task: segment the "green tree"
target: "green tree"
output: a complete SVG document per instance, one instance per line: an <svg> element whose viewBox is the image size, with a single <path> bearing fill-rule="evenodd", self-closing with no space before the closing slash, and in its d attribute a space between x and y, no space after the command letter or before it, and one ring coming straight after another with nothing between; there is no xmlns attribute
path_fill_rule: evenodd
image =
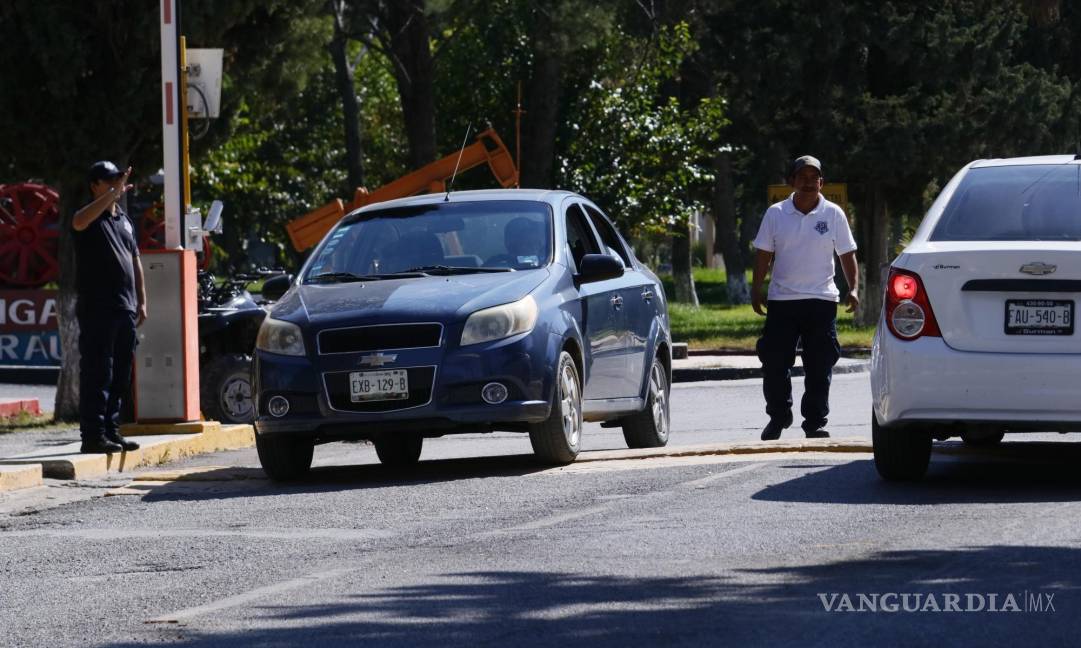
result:
<svg viewBox="0 0 1081 648"><path fill-rule="evenodd" d="M639 236L670 234L686 238L688 223L695 214L704 211L712 178L708 164L725 120L722 102L706 97L689 106L681 105L679 97L665 94L664 83L676 77L692 43L688 26L683 23L661 30L651 46L643 38L620 34L611 37L593 86L580 96L571 119L577 134L560 163L561 184L581 191L605 206L622 227ZM689 275L689 247L683 282L676 281L676 301L697 302Z"/></svg>

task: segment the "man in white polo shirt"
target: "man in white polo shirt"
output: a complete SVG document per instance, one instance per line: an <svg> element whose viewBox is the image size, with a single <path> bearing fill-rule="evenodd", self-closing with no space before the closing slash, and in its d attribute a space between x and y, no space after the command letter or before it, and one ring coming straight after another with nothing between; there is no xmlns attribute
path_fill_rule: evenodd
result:
<svg viewBox="0 0 1081 648"><path fill-rule="evenodd" d="M792 422L791 369L794 363L797 344L802 340L805 391L801 405L804 432L808 438L829 437L825 427L829 410L828 401L832 370L840 355L835 325L839 292L834 282L834 252L838 254L850 291L844 298L849 313L859 306L856 246L843 210L820 194L823 182L821 162L812 156L802 156L792 163L787 180L794 190L788 199L770 206L765 213L754 245L757 250L752 285L752 306L756 313L766 316L764 331L757 344L757 352L763 366L763 388L769 422L762 431L761 440L776 440ZM763 301L762 287L767 272L771 274L766 305Z"/></svg>

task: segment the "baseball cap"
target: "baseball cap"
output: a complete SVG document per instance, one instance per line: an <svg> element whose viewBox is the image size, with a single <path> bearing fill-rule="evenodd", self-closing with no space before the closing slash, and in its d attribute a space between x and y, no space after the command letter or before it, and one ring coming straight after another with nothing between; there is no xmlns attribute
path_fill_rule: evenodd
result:
<svg viewBox="0 0 1081 648"><path fill-rule="evenodd" d="M816 158L810 155L806 155L795 159L791 164L788 176L790 178L792 177L805 166L809 166L815 168L822 176L822 169L821 162Z"/></svg>
<svg viewBox="0 0 1081 648"><path fill-rule="evenodd" d="M93 163L88 172L88 182L92 183L101 180L111 180L123 175L119 168L110 161L104 160Z"/></svg>

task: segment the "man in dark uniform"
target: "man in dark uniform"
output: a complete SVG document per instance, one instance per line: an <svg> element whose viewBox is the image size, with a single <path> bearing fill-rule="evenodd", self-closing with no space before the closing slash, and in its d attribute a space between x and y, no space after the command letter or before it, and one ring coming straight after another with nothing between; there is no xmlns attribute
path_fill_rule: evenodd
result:
<svg viewBox="0 0 1081 648"><path fill-rule="evenodd" d="M145 290L139 253L132 224L118 202L132 186L127 184L131 168L122 173L113 162L99 161L89 169L88 183L93 200L74 214L73 223L77 263L77 315L80 328L80 428L83 453L106 453L137 449L140 445L121 436L119 432L119 416L122 400L129 388L136 337L135 329L147 318Z"/></svg>
<svg viewBox="0 0 1081 648"><path fill-rule="evenodd" d="M768 207L754 243L757 250L752 283L752 303L755 313L767 316L763 334L756 347L763 367L763 388L769 422L761 433L761 440L775 440L792 422L791 369L794 363L797 344L802 340L805 393L802 400L803 429L807 438L829 437L825 427L829 410L828 401L832 368L840 356L835 327L837 304L841 297L834 281L834 254L838 254L849 289L843 300L851 313L859 306L856 248L844 210L821 195L823 183L821 162L812 156L802 156L791 164L788 180L794 191L787 199ZM768 309L764 310L762 288L767 271L771 276L767 299Z"/></svg>

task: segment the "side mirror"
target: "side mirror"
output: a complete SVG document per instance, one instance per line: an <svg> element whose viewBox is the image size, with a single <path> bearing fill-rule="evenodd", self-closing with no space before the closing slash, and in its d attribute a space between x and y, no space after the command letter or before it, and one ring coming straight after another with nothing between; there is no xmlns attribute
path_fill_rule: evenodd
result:
<svg viewBox="0 0 1081 648"><path fill-rule="evenodd" d="M581 260L578 279L582 283L601 281L622 276L625 268L623 262L611 256L604 254L585 254Z"/></svg>
<svg viewBox="0 0 1081 648"><path fill-rule="evenodd" d="M276 301L282 297L292 284L294 279L293 275L286 274L282 275L278 275L266 280L263 284L261 293L264 300L271 301Z"/></svg>
<svg viewBox="0 0 1081 648"><path fill-rule="evenodd" d="M203 229L207 232L218 233L222 233L222 221L221 216L223 209L223 203L219 200L214 200L211 204Z"/></svg>

